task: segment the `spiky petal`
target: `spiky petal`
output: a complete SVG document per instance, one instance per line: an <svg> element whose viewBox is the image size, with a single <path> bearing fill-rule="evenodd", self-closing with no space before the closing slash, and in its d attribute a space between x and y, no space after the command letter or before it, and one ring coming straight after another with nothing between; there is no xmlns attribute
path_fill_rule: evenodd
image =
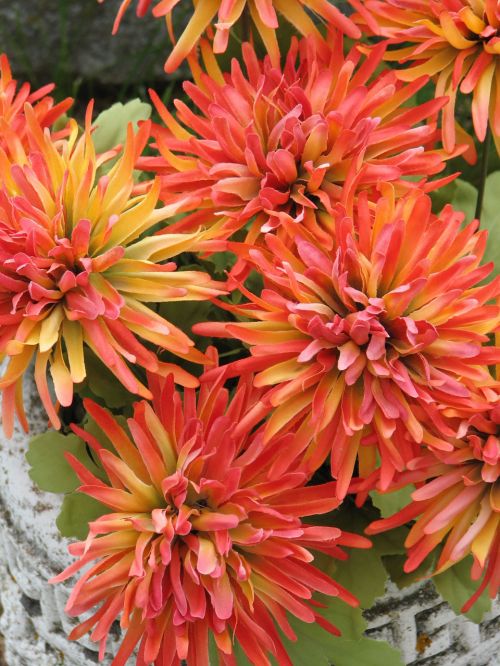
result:
<svg viewBox="0 0 500 666"><path fill-rule="evenodd" d="M159 183L153 183L146 194L134 196L133 165L148 139L149 125L145 123L135 136L130 126L125 147L114 165L106 175L99 176L98 170L107 157L97 158L92 141L89 112L85 133L79 137L76 122L70 122L70 138L54 141L48 130L44 131L33 108L26 104L27 148L23 147L12 133L4 134L5 150L0 146L1 179L0 192L0 353L9 356L9 362L0 380L0 389L3 394L3 425L7 434L12 432L14 404L23 423L22 378L33 358L35 365L35 378L42 401L54 426L59 427L59 420L51 399L46 376L49 368L58 402L65 406L72 403L73 385L85 379L84 346L89 347L131 392L149 397L149 392L131 371L129 364L136 364L152 372L174 372L177 380L188 385L195 385L198 381L174 365L164 365L138 338L148 341L183 358L201 363L206 360L185 334L150 309L145 303L205 299L222 292L209 276L199 271L176 272L174 263L165 261L185 250L201 246L201 235L164 234L148 238L147 232L177 211L177 205L157 209Z"/></svg>
<svg viewBox="0 0 500 666"><path fill-rule="evenodd" d="M249 345L251 357L229 364L232 376L249 369L257 372L255 384L269 389L262 402L275 408L265 428L267 439L298 418L305 419L303 431L314 436L311 445L304 435L304 464L315 470L331 452L331 466L340 497L345 496L357 460L361 477L371 474L380 459L382 483L386 488L397 470L402 470L420 444L437 445L422 425L424 417L439 420L438 404L474 407L470 389L475 384L486 386L494 381L485 366L497 362L500 350L488 345L488 335L500 325L500 307L489 301L499 295L500 277L486 286L477 286L492 271L492 265L480 265L487 234L477 230L477 221L461 230L464 215L447 206L439 216L432 214L430 197L417 191L395 200L391 186L384 186L384 196L372 207L362 195L354 217L348 217L340 206L331 219L330 245L293 223L287 223L288 242L268 233L264 249L234 243L230 247L263 276L264 288L259 296L239 286L249 301L243 305L225 306L243 320L232 323L205 323L194 326L197 333L238 339Z"/></svg>
<svg viewBox="0 0 500 666"><path fill-rule="evenodd" d="M26 82L19 86L17 82L13 77L9 61L7 55L1 53L0 58L0 145L5 150L8 145L15 154L27 145L27 139L28 128L24 108L25 103L32 105L34 113L41 127L45 128L53 126L71 106L73 100L68 98L56 104L50 94L54 88L54 84L48 84L35 91L31 91L30 85ZM65 132L63 127L53 135L56 139ZM11 137L10 141L5 140L7 134Z"/></svg>
<svg viewBox="0 0 500 666"><path fill-rule="evenodd" d="M152 381L153 403L137 402L126 433L109 413L88 400L85 406L115 449L110 451L75 425L74 430L92 446L109 479L105 481L96 478L75 459L69 459L84 485L79 489L113 510L92 523L87 540L70 546L70 552L80 559L54 580L61 581L84 569L69 599L66 611L75 616L99 606L94 614L71 632L74 639L92 630L92 639L100 641L102 657L111 624L121 614L120 624L126 634L112 666L122 666L139 642L138 664L170 666L185 658L191 666L207 666L209 633L214 635L216 649L223 663L233 663L231 656L235 639L253 664L264 666L271 654L280 664L292 666L280 638L278 627L289 637L294 637L286 616L286 611L306 622L319 621L333 633L337 630L322 619L309 601L314 590L339 597L351 605L358 605L354 597L311 564L313 549L343 559L342 545L369 547L369 541L333 527L320 527L302 522L302 516L328 512L338 504L330 484L304 487L305 475L295 471L295 461L289 456L287 465L276 465L293 435L275 438L272 448L264 446L261 430L241 427L245 415L260 397L249 377L241 379L231 400L223 384L223 374L217 369L215 382L203 385L198 396L189 388L182 399L171 379Z"/></svg>
<svg viewBox="0 0 500 666"><path fill-rule="evenodd" d="M184 87L196 108L195 112L180 100L176 101L177 119L173 118L157 97L153 97L165 126L153 125L153 131L161 157L146 158L140 163L161 175L161 197L166 201L190 198L184 210L197 211L182 220L180 229L189 229L203 223L217 226L226 237L252 220L251 237L278 228L283 220L293 220L312 229L320 227L336 202L341 201L350 212L358 192L367 191L375 198L378 194L376 187L380 181L395 183L401 193L415 186L415 177L423 178L442 171L446 154L435 147L440 137L434 119L445 101L434 100L413 108L403 106L428 80L424 76L410 85L401 85L393 71L387 70L372 78L381 61L383 48L373 50L365 60L355 47L344 57L341 35L332 35L330 45L320 47L314 39L293 40L283 68L273 65L268 57L260 62L249 43L242 48L246 72L233 60L231 73L223 75L214 62L207 60L208 74L195 70L195 83L187 82Z"/></svg>
<svg viewBox="0 0 500 666"><path fill-rule="evenodd" d="M412 481L420 485L412 495L413 502L391 517L372 523L366 531L371 535L415 520L406 541L408 556L404 569L408 572L415 570L429 554L442 545L442 549L435 567L435 573L440 573L470 554L475 558L471 574L474 580L482 579L476 592L464 606L464 613L470 608L484 590L488 589L491 598L495 598L500 590L500 405L498 393L491 396L490 408L485 412L474 415L458 428L458 437L448 438L453 447L451 451L428 453L410 462L411 471L399 478L399 484Z"/></svg>
<svg viewBox="0 0 500 666"><path fill-rule="evenodd" d="M472 116L475 132L480 141L484 141L488 122L500 151L500 11L498 3L487 0L372 0L358 0L358 6L361 10L360 23L364 23L369 30L387 38L389 45L397 47L386 52L386 59L399 62L404 66L397 70L401 80L412 81L424 74L433 77L436 83L436 96L447 95L450 99L443 111L443 134L445 147L452 151L456 142L463 139L464 132L455 122L455 106L458 94L472 95Z"/></svg>
<svg viewBox="0 0 500 666"><path fill-rule="evenodd" d="M157 0L153 10L153 16L165 18L172 41L175 45L165 64L165 71L174 72L197 44L206 31L212 34L211 25L215 27L213 47L215 53L225 52L228 44L230 32L238 21L251 22L260 36L274 64L279 64L280 52L275 31L279 26L279 17L292 24L297 31L304 35L312 35L317 40L324 43L323 38L315 23L311 18L310 13L352 38L358 39L361 35L360 29L328 0L192 0ZM184 7L193 7L193 13L176 44L172 22L173 9ZM117 32L121 19L133 0L122 0L113 28L113 33ZM136 12L138 16L144 16L151 6L154 0L138 0Z"/></svg>

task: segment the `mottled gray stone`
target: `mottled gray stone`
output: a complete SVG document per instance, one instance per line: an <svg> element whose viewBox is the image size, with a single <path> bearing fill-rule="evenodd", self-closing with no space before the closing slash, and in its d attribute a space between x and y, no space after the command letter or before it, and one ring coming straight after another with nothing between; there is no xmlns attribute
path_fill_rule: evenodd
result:
<svg viewBox="0 0 500 666"><path fill-rule="evenodd" d="M135 16L135 0L124 17L117 35L112 36L111 31L119 0L107 0L102 5L95 0L0 0L0 49L7 53L12 62L17 78L26 78L38 84L54 79L70 91L73 85L77 86L79 79L91 80L99 83L124 85L164 78L163 63L169 51L170 46L164 21L148 15L140 19ZM184 11L174 11L175 19L181 23L185 21Z"/></svg>
<svg viewBox="0 0 500 666"><path fill-rule="evenodd" d="M5 637L5 659L8 666L95 666L97 646L86 636L74 643L66 638L76 621L65 615L64 608L72 582L55 586L48 583L48 579L73 561L67 552L68 540L60 537L54 522L60 508L61 496L43 492L32 483L25 457L29 437L17 426L12 439L7 441L0 432L0 607L3 611L0 616L0 633ZM399 590L390 582L386 592L365 615L368 622L367 634L370 638L387 640L401 651L406 666L500 666L500 602L496 601L479 626L454 614L429 581ZM27 377L25 395L32 435L46 430L46 417L38 399L32 377ZM116 637L111 635L108 655L102 666L110 666L111 656L117 649ZM135 660L132 656L127 666L133 666ZM313 664L294 664L294 666L317 666Z"/></svg>

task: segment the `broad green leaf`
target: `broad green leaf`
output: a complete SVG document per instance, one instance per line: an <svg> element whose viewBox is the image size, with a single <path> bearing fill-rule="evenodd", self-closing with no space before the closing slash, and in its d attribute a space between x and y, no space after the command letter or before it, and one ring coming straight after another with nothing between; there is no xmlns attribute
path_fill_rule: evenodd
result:
<svg viewBox="0 0 500 666"><path fill-rule="evenodd" d="M467 181L458 178L455 182L455 190L452 198L450 202L456 210L464 212L466 217L464 221L469 222L473 220L475 216L475 211L477 200L477 189Z"/></svg>
<svg viewBox="0 0 500 666"><path fill-rule="evenodd" d="M86 464L89 459L85 443L74 434L66 435L56 431L50 430L31 439L26 457L30 467L29 473L30 477L42 490L57 493L70 492L79 486L79 480L64 455L65 451L71 453L77 458Z"/></svg>
<svg viewBox="0 0 500 666"><path fill-rule="evenodd" d="M333 636L325 631L317 624L308 624L300 621L295 618L290 618L290 623L297 636L297 642L284 640L286 650L293 664L302 665L310 664L316 666L381 666L404 666L399 650L392 647L386 642L374 640L364 637L357 640L350 640L346 638Z"/></svg>
<svg viewBox="0 0 500 666"><path fill-rule="evenodd" d="M365 638L362 634L366 624L360 613L359 627L355 637L351 638L352 634L348 632L343 624L341 606L348 606L339 600L321 595L319 600L327 607L319 610L324 617L343 631L342 637L334 636L323 629L316 623L311 624L305 623L292 616L288 615L288 619L293 630L297 637L297 641L292 641L281 635L284 647L293 664L299 666L313 665L318 666L376 666L382 664L386 666L403 666L399 651L384 642ZM251 666L249 661L238 642L234 643L234 654L238 666ZM212 641L210 662L211 666L218 663L215 659L215 649ZM272 666L279 666L275 659L271 658Z"/></svg>
<svg viewBox="0 0 500 666"><path fill-rule="evenodd" d="M366 627L366 621L363 616L361 608L354 608L337 598L330 598L323 595L318 596L320 602L327 606L324 612L319 611L341 631L343 639L356 640L362 637Z"/></svg>
<svg viewBox="0 0 500 666"><path fill-rule="evenodd" d="M89 418L84 427L85 431L94 436L103 447L116 454L116 449L111 441L92 418ZM129 434L126 417L114 415L114 420ZM107 477L103 469L99 478L106 479Z"/></svg>
<svg viewBox="0 0 500 666"><path fill-rule="evenodd" d="M370 549L348 549L349 558L345 561L332 560L333 566L332 577L357 597L362 608L366 609L373 605L374 601L385 593L385 588L388 575L381 559L381 555L375 546Z"/></svg>
<svg viewBox="0 0 500 666"><path fill-rule="evenodd" d="M370 537L373 543L375 548L382 558L387 555L405 554L406 550L404 544L409 531L408 528L403 526L403 527L396 528L380 534Z"/></svg>
<svg viewBox="0 0 500 666"><path fill-rule="evenodd" d="M439 213L446 204L450 204L456 209L465 213L465 221L470 222L474 218L477 199L477 189L470 183L461 179L456 179L447 185L431 193L431 197L433 202L433 208L434 212Z"/></svg>
<svg viewBox="0 0 500 666"><path fill-rule="evenodd" d="M138 400L138 397L132 394L120 383L109 369L98 359L94 353L86 349L85 351L86 385L90 392L90 397L97 397L108 407L113 409L124 408ZM80 395L88 395L85 390L79 391Z"/></svg>
<svg viewBox="0 0 500 666"><path fill-rule="evenodd" d="M129 123L133 123L135 130L139 121L149 119L152 110L151 105L143 102L139 99L134 99L125 104L121 103L116 103L98 115L94 122L95 130L93 134L93 139L96 150L99 154L113 148L119 144L123 144L126 138L127 128Z"/></svg>
<svg viewBox="0 0 500 666"><path fill-rule="evenodd" d="M399 490L387 493L380 493L376 491L370 492L370 496L374 505L379 509L383 518L389 517L396 513L411 502L411 493L415 490L414 485L410 484Z"/></svg>
<svg viewBox="0 0 500 666"><path fill-rule="evenodd" d="M388 572L391 579L400 589L407 587L427 577L431 574L436 555L433 553L428 556L416 570L410 573L406 573L403 568L407 558L406 555L397 554L383 556L383 562L385 567Z"/></svg>
<svg viewBox="0 0 500 666"><path fill-rule="evenodd" d="M225 251L213 253L209 256L206 261L212 264L214 272L216 273L218 278L222 278L225 276L225 272L230 270L233 266L237 258L233 252Z"/></svg>
<svg viewBox="0 0 500 666"><path fill-rule="evenodd" d="M373 640L366 637L355 641L345 639L341 637L335 639L333 644L334 650L330 658L329 666L365 666L405 666L400 651L390 645L385 641Z"/></svg>
<svg viewBox="0 0 500 666"><path fill-rule="evenodd" d="M370 537L372 548L368 549L347 548L348 560L341 561L318 554L315 559L315 564L326 573L336 580L358 598L361 608L367 609L371 607L377 598L384 595L388 574L382 560L382 556L405 553L404 542L408 532L407 528L399 528L388 533ZM338 527L342 530L362 535L368 524L377 517L375 511L371 507L370 512L350 506L346 502L340 509L322 517L318 522Z"/></svg>
<svg viewBox="0 0 500 666"><path fill-rule="evenodd" d="M488 229L489 235L483 262L494 261L495 268L490 278L500 273L500 208L499 204L500 180L500 171L496 171L488 176L486 180L483 204L483 210L481 216L481 229Z"/></svg>
<svg viewBox="0 0 500 666"><path fill-rule="evenodd" d="M470 573L472 562L472 557L468 556L442 573L435 576L432 579L438 592L451 607L457 615L461 614L461 609L464 604L473 594L476 590L479 583L471 580ZM470 611L464 614L471 620L477 623L481 621L483 616L491 607L491 601L488 596L487 591L481 595Z"/></svg>
<svg viewBox="0 0 500 666"><path fill-rule="evenodd" d="M81 540L85 539L88 533L88 523L96 519L100 516L110 512L110 509L93 498L78 492L71 492L65 495L62 505L60 514L55 522L62 536L67 537L75 537Z"/></svg>
<svg viewBox="0 0 500 666"><path fill-rule="evenodd" d="M195 341L195 337L191 330L193 325L197 323L206 321L211 319L210 312L214 305L209 301L179 301L175 302L168 302L160 304L159 314L167 320L179 328Z"/></svg>

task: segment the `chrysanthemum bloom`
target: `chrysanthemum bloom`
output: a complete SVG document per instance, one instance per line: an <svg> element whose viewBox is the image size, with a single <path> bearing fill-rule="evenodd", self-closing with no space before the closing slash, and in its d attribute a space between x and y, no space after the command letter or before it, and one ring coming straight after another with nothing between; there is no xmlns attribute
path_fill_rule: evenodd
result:
<svg viewBox="0 0 500 666"><path fill-rule="evenodd" d="M388 486L396 470L401 470L415 454L413 442L439 447L444 445L422 428L421 411L432 420L440 419L435 404L474 405L467 384L489 385L493 380L484 366L500 358L500 349L486 345L489 333L500 325L500 305L488 304L500 291L500 277L485 286L476 286L492 271L492 264L480 266L487 236L473 223L461 230L464 215L447 206L439 216L432 215L430 197L417 191L395 200L391 186L383 186L384 195L372 210L362 195L353 220L339 206L331 222L332 249L297 225L286 224L291 240L286 244L273 234L266 235L267 251L233 243L231 247L263 274L264 288L259 297L240 286L249 303L226 307L245 320L232 323L202 323L193 328L198 333L239 339L250 346L251 357L232 363L228 372L234 376L245 370L256 371L255 386L270 388L262 400L263 413L269 404L276 408L266 424L267 440L299 416L305 417L304 429L316 434L310 447L304 437L304 464L317 468L331 451L332 476L338 479L338 496L346 495L357 459L361 477L371 473L380 459L382 486Z"/></svg>
<svg viewBox="0 0 500 666"><path fill-rule="evenodd" d="M428 480L412 494L413 502L391 517L371 524L366 532L373 534L402 525L416 519L406 541L409 556L404 567L406 572L414 571L433 550L443 545L436 566L436 573L443 571L469 554L473 554L474 562L471 574L474 580L483 579L477 591L465 605L463 611L467 611L482 593L487 588L492 599L496 597L500 589L500 406L497 395L488 412L473 416L462 428L458 438L452 440L453 451L429 453L409 463L413 471L405 474L412 481L417 483Z"/></svg>
<svg viewBox="0 0 500 666"><path fill-rule="evenodd" d="M54 100L48 95L54 88L54 84L49 84L31 93L29 83L24 83L18 88L17 83L13 78L7 55L3 54L0 57L0 145L5 150L7 146L3 138L5 131L10 130L17 136L17 141L25 145L27 141L27 125L23 107L27 103L32 105L34 113L39 123L43 128L50 127L68 110L72 103L72 99L68 98L55 105Z"/></svg>
<svg viewBox="0 0 500 666"><path fill-rule="evenodd" d="M455 144L455 105L458 92L468 95L472 93L472 115L475 132L480 141L484 141L489 120L495 142L500 150L500 40L498 33L500 26L500 9L496 0L363 0L365 11L363 20L370 16L369 24L372 30L390 39L389 44L402 46L386 53L386 59L399 61L403 66L397 73L402 81L412 81L425 74L435 78L436 84L436 96L447 95L450 99L443 112L443 138L446 149L451 151Z"/></svg>
<svg viewBox="0 0 500 666"><path fill-rule="evenodd" d="M279 65L280 53L275 32L279 25L278 17L281 16L303 35L313 35L316 39L323 41L321 34L311 17L311 13L317 18L338 29L350 37L358 40L361 36L361 31L348 17L343 14L328 0L183 0L157 0L152 13L157 17L165 17L172 42L176 42L172 22L172 14L175 7L187 9L194 7L194 11L186 27L165 63L165 71L174 72L197 44L207 29L214 23L215 31L213 49L215 53L221 53L226 50L231 30L239 20L251 20L259 34L275 65ZM133 0L122 0L113 28L113 33L117 32L122 17ZM137 15L144 16L152 4L153 0L138 0Z"/></svg>
<svg viewBox="0 0 500 666"><path fill-rule="evenodd" d="M137 339L136 335L183 358L204 363L205 357L193 347L193 342L181 331L156 314L145 303L175 300L202 300L221 292L206 274L196 271L175 272L175 263L160 263L184 250L197 247L198 235L165 234L153 237L141 237L150 229L168 218L177 206L156 209L159 188L156 182L146 195L132 196L134 163L148 139L149 126L145 123L135 136L130 126L125 149L108 174L99 177L97 170L107 157L96 159L90 132L90 112L84 135L79 138L76 122L71 121L71 136L54 144L48 129L43 131L32 108L26 105L30 149L25 150L11 131L2 137L9 143L8 153L0 149L0 353L11 358L0 382L0 389L3 393L3 424L6 432L11 433L15 409L25 426L22 402L22 378L31 361L35 358L35 378L42 401L54 426L60 426L49 392L46 374L49 365L57 399L63 405L71 405L74 384L83 381L86 375L83 354L85 344L102 360L129 391L148 397L150 393L136 378L126 363L138 364L152 372L174 372L177 380L192 385L196 380L176 366L164 365Z"/></svg>
<svg viewBox="0 0 500 666"><path fill-rule="evenodd" d="M318 605L310 598L315 591L339 597L351 605L358 605L355 598L312 564L314 549L344 560L346 556L339 546L370 547L367 539L330 527L303 524L301 517L326 513L338 505L331 484L304 487L305 475L294 471L293 457L284 471L273 471L273 460L286 454L288 436L275 438L276 447L265 447L261 431L239 428L242 418L258 397L249 377L241 379L231 402L218 369L216 381L202 386L198 399L193 389L187 389L182 399L170 380L157 379L151 387L154 397L153 407L147 402L136 403L133 418L128 420L129 437L108 412L88 400L84 405L116 449L112 452L78 427L73 427L93 448L109 478L106 483L95 477L78 460L68 457L82 482L81 491L110 507L113 512L92 522L87 540L70 546L70 552L80 559L54 580L65 580L84 567L85 571L71 593L66 610L76 616L99 606L96 612L71 632L73 640L92 630L91 638L100 642L100 652L103 657L110 627L118 616L125 635L112 666L122 666L140 641L138 665L170 666L185 658L190 666L208 666L208 637L211 632L222 664L233 664L233 642L237 640L253 665L266 666L271 654L281 666L290 665L277 627L289 638L295 638L286 616L288 612L307 623L316 622L333 633L337 631L317 611Z"/></svg>
<svg viewBox="0 0 500 666"><path fill-rule="evenodd" d="M444 151L432 149L439 135L432 120L445 102L434 100L414 108L402 106L426 83L426 76L408 86L398 82L394 72L387 70L370 83L371 76L381 60L382 50L377 48L361 63L359 51L355 47L344 59L341 36L335 35L331 48L318 48L313 39L293 40L284 69L273 67L269 58L259 62L250 44L243 47L246 74L234 60L231 73L223 75L214 63L209 64L210 75L195 71L197 83L185 82L184 89L198 109L197 113L180 100L175 102L181 127L153 93L153 98L167 127L154 126L152 131L162 157L145 158L141 164L158 172L162 177L161 198L169 201L191 196L191 209L197 212L181 221L180 229L188 229L201 223L218 225L226 235L253 219L254 233L273 229L288 218L315 228L338 199L350 209L356 192L365 188L376 196L376 183L394 181L401 192L416 185L403 177L431 175L444 169Z"/></svg>

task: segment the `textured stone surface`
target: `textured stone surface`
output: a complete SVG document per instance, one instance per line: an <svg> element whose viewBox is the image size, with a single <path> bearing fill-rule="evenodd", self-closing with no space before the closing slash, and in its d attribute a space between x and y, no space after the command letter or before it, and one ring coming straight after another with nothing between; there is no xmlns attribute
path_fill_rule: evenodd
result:
<svg viewBox="0 0 500 666"><path fill-rule="evenodd" d="M55 524L61 501L61 496L40 491L30 480L25 456L28 437L17 428L10 442L0 436L0 604L3 610L0 620L0 632L5 638L5 659L8 666L88 666L97 663L96 645L86 637L78 642L68 641L67 636L75 622L63 612L68 594L68 588L62 585L54 586L47 582L50 577L59 572L73 560L67 553L68 540L60 537ZM47 419L37 399L33 382L27 382L26 407L31 426L31 434L42 432L47 428ZM110 664L110 658L103 663Z"/></svg>
<svg viewBox="0 0 500 666"><path fill-rule="evenodd" d="M114 17L120 2L116 0L108 0L102 5L92 0L0 0L0 48L7 53L13 64L17 78L26 78L40 83L55 80L70 88L73 83L77 86L79 77L107 84L130 84L164 77L163 64L169 49L169 45L164 22L149 15L141 19L137 18L132 8L125 15L117 35L113 37L111 33ZM184 12L177 11L175 16L182 22Z"/></svg>
<svg viewBox="0 0 500 666"><path fill-rule="evenodd" d="M93 666L97 661L96 646L86 637L77 642L70 642L66 637L75 622L63 613L68 587L48 585L47 580L70 561L66 550L68 541L58 535L55 523L61 497L35 489L29 477L25 454L28 436L16 429L13 439L7 442L0 436L0 602L3 612L0 617L0 632L5 638L5 658L7 666ZM500 666L500 603L496 604L479 626L461 617L457 617L435 591L432 583L413 585L402 592L390 585L387 592L366 615L369 623L368 636L386 640L401 649L406 664L413 666ZM27 407L33 434L46 429L46 418L36 398L33 384L28 382ZM117 650L110 641L110 654ZM109 658L102 663L109 666ZM297 664L293 666L316 666Z"/></svg>
<svg viewBox="0 0 500 666"><path fill-rule="evenodd" d="M461 616L456 616L454 612L439 595L430 581L413 585L403 590L398 590L394 584L389 583L387 593L365 614L369 627L367 633L370 638L386 640L400 649L405 663L414 666L500 666L500 601L493 602L491 611L485 615L482 622L478 625Z"/></svg>

